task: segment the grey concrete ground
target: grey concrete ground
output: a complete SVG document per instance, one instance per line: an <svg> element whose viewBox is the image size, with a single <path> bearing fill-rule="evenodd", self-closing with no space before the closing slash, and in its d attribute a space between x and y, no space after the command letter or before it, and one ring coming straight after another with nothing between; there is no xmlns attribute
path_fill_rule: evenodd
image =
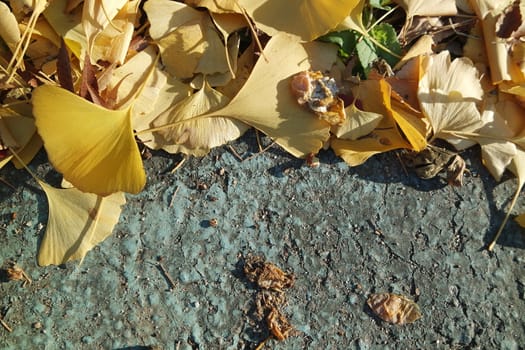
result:
<svg viewBox="0 0 525 350"><path fill-rule="evenodd" d="M260 254L296 276L296 285L288 291L287 317L301 333L282 342L268 341L267 349L518 349L525 344L525 234L514 222L510 222L493 254L482 249L499 226L516 181L509 178L497 185L482 167L476 149L465 153L470 172L462 188L445 187L443 179L421 180L411 174L406 175L394 153L376 156L361 167L350 168L327 151L322 154L319 168L307 168L302 161L289 157L277 147L240 163L228 148L216 149L206 158L190 160L172 176L169 172L180 158L159 153L145 162L148 174L147 188L137 196L130 196L114 235L88 254L82 265L40 268L36 264L38 238L43 232L47 214L44 194L26 172L3 169L0 175L17 186L15 191L0 184L0 257L17 261L34 279L30 287L14 281L0 283L0 313L13 330L12 334L0 327L0 349L142 349L156 345L163 349L254 349L268 334L254 315L255 286L242 275L242 256L249 253ZM411 325L392 326L372 316L365 303L369 293L387 291L415 297L424 317ZM245 158L258 151L253 131L232 145ZM56 185L58 177L41 155L31 166L48 181ZM159 256L177 284L173 291L155 263ZM524 200L520 198L516 212L525 210ZM211 218L217 219L217 227L208 225Z"/></svg>

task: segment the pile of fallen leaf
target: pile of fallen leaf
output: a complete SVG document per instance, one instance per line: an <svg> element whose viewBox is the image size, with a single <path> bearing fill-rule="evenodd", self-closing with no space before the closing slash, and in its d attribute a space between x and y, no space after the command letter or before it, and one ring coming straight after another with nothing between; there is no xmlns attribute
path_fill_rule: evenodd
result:
<svg viewBox="0 0 525 350"><path fill-rule="evenodd" d="M447 168L450 184L461 184L465 164L456 152L479 144L484 164L498 181L507 168L519 178L516 193L498 237L525 182L524 124L525 70L525 45L522 20L523 5L520 1L390 0L194 0L180 1L158 0L13 0L0 2L0 168L11 161L20 169L27 165L43 145L53 166L63 175L65 189L54 188L38 180L49 200L49 221L37 258L40 265L59 264L82 257L112 232L125 202L124 192L137 193L144 187L146 179L139 146L192 156L203 156L211 149L240 137L250 126L263 132L293 156L307 158L311 164L321 148L330 148L351 166L359 165L375 154L401 148L420 176L428 178ZM436 142L446 142L453 150L436 147ZM525 216L516 217L523 225Z"/></svg>
<svg viewBox="0 0 525 350"><path fill-rule="evenodd" d="M283 308L286 304L286 296L285 291L293 286L295 282L295 276L291 273L286 273L273 263L267 261L261 256L248 255L244 261L243 271L247 279L256 285L258 289L255 299L256 305L255 309L257 318L265 320L269 333L268 338L261 343L256 349L261 349L269 338L273 338L280 341L284 340L290 336L297 333L283 312Z"/></svg>

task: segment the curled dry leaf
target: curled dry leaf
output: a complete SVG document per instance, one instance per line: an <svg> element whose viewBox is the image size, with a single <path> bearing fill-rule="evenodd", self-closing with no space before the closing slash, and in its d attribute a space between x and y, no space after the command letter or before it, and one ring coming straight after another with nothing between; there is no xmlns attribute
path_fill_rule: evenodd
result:
<svg viewBox="0 0 525 350"><path fill-rule="evenodd" d="M94 194L84 193L75 188L61 189L54 188L41 181L37 181L45 192L48 201L49 209L47 228L40 245L38 256L38 262L39 266L54 265L60 265L72 260L82 260L88 251L108 237L112 232L114 227L118 221L121 211L121 207L125 202L125 195L121 192L112 194L106 197L102 197Z"/></svg>
<svg viewBox="0 0 525 350"><path fill-rule="evenodd" d="M134 27L138 17L140 16L139 11L140 0L133 0L122 3L114 2L110 2L113 11L109 16L116 10L118 10L110 23L106 24L103 30L97 33L94 38L91 48L91 56L95 62L99 60L105 61L116 64L123 64L126 60L135 28ZM106 5L96 5L101 7Z"/></svg>
<svg viewBox="0 0 525 350"><path fill-rule="evenodd" d="M367 304L378 317L387 322L398 325L402 325L414 322L422 316L418 306L414 301L404 296L390 293L380 293L376 294L371 294L367 300Z"/></svg>
<svg viewBox="0 0 525 350"><path fill-rule="evenodd" d="M296 333L296 331L283 313L281 309L286 303L285 289L292 287L295 281L295 276L284 272L274 264L266 261L263 257L258 256L248 255L245 260L244 269L244 273L249 281L256 283L260 289L256 296L256 306L257 316L262 319L264 316L271 337L281 341ZM265 341L258 346L259 349Z"/></svg>
<svg viewBox="0 0 525 350"><path fill-rule="evenodd" d="M482 25L484 43L490 67L490 71L493 84L498 84L504 81L512 81L519 82L523 80L523 73L518 65L513 62L511 55L509 55L509 44L506 40L502 40L498 35L498 21L502 22L501 16L505 16L505 9L512 5L514 1L510 0L482 0L478 1L471 1L470 3Z"/></svg>
<svg viewBox="0 0 525 350"><path fill-rule="evenodd" d="M251 255L246 258L244 269L244 273L249 280L257 284L260 288L281 291L284 289L290 288L294 285L295 279L293 274L285 273L274 264L269 262L266 262L265 259L259 256L251 256Z"/></svg>
<svg viewBox="0 0 525 350"><path fill-rule="evenodd" d="M419 152L408 151L403 153L403 158L405 165L409 168L414 170L418 177L425 179L430 179L435 177L439 173L445 169L447 172L447 178L450 185L458 186L462 186L463 175L466 170L466 165L464 160L457 153L444 148L432 145L428 145L423 151Z"/></svg>
<svg viewBox="0 0 525 350"><path fill-rule="evenodd" d="M276 339L280 341L284 340L294 333L295 330L286 317L276 308L272 308L266 319L267 321L267 325L269 329L272 336Z"/></svg>
<svg viewBox="0 0 525 350"><path fill-rule="evenodd" d="M29 275L17 264L14 262L8 261L5 268L0 268L0 276L4 279L14 281L23 281L23 286L33 283Z"/></svg>

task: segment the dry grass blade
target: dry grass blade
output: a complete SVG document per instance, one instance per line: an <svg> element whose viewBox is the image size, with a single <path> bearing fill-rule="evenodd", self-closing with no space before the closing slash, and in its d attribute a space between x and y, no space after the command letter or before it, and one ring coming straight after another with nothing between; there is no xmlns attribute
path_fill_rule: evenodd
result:
<svg viewBox="0 0 525 350"><path fill-rule="evenodd" d="M18 44L14 50L12 58L7 67L8 76L6 82L6 83L10 83L15 75L17 70L24 67L24 57L27 50L31 42L31 38L36 25L37 21L39 17L43 12L47 6L47 0L35 0L33 10L26 27L24 31Z"/></svg>

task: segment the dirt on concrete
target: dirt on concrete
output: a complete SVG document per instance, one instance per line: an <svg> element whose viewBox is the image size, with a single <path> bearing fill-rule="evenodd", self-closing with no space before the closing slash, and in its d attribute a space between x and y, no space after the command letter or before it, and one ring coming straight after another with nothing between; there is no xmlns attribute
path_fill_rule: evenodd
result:
<svg viewBox="0 0 525 350"><path fill-rule="evenodd" d="M269 336L267 325L255 316L256 286L243 275L242 259L249 254L261 255L295 277L294 287L286 291L287 302L282 311L298 333L282 341L268 340L264 348L286 349L518 349L525 344L525 231L511 220L493 253L484 249L503 218L517 181L508 177L496 184L481 164L478 149L463 153L470 171L461 188L449 187L443 177L425 181L405 172L395 153L377 155L359 167L351 168L330 152L320 153L320 166L312 169L275 146L259 155L255 136L252 131L236 143L214 150L207 157L190 159L173 174L169 173L181 158L160 152L144 162L149 177L146 189L137 196L130 196L113 235L89 253L81 265L72 262L62 266L37 267L36 260L39 239L45 230L47 211L45 195L27 173L7 166L0 175L15 188L0 184L0 258L18 263L33 280L23 288L21 281L0 281L0 317L13 331L0 327L0 349L234 349L254 349ZM382 292L400 293L416 301L423 317L404 327L387 323L374 316L365 302L370 294ZM60 179L42 154L30 165L42 178L56 186ZM524 212L525 206L521 197L514 212Z"/></svg>

